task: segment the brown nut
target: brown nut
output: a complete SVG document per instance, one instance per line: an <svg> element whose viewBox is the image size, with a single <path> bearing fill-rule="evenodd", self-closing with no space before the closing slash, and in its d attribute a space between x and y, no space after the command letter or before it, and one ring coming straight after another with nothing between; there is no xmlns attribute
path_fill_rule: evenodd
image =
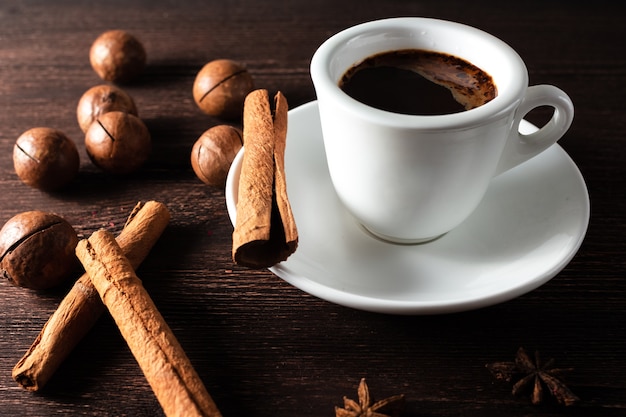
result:
<svg viewBox="0 0 626 417"><path fill-rule="evenodd" d="M26 131L16 141L13 151L13 162L16 173L23 182L32 187L45 191L52 191L57 190L65 186L74 179L79 169L79 155L75 143L59 130L45 127L37 127Z"/></svg>
<svg viewBox="0 0 626 417"><path fill-rule="evenodd" d="M220 59L207 63L198 73L193 84L193 96L196 103L201 110L207 114L215 117L227 119L238 119L242 117L245 97L254 89L254 83L252 77L245 67L231 60L225 59Z"/></svg>
<svg viewBox="0 0 626 417"><path fill-rule="evenodd" d="M137 108L132 97L123 90L115 86L104 84L92 87L83 94L78 103L77 108L77 119L81 130L85 133L93 121L97 119L100 115L112 111L122 111L138 116Z"/></svg>
<svg viewBox="0 0 626 417"><path fill-rule="evenodd" d="M124 112L114 111L103 114L89 127L85 137L85 145L88 156L96 166L107 172L117 174L127 174L135 171L145 163L151 151L151 137L147 127L138 117Z"/></svg>
<svg viewBox="0 0 626 417"><path fill-rule="evenodd" d="M104 80L119 83L123 83L131 81L143 72L147 59L146 52L141 42L128 32L121 30L111 30L101 34L94 42L90 49L90 63L95 72Z"/></svg>
<svg viewBox="0 0 626 417"><path fill-rule="evenodd" d="M75 248L78 242L78 236L73 227L64 219L57 215L40 211L28 211L16 215L6 222L0 231L0 270L3 276L15 285L38 290L50 288L60 284L71 276L78 266Z"/></svg>
<svg viewBox="0 0 626 417"><path fill-rule="evenodd" d="M241 148L243 143L241 130L229 125L219 125L211 128L204 132L195 143L192 149L191 156L191 164L196 176L206 184L217 187L224 187L227 175L233 160Z"/></svg>

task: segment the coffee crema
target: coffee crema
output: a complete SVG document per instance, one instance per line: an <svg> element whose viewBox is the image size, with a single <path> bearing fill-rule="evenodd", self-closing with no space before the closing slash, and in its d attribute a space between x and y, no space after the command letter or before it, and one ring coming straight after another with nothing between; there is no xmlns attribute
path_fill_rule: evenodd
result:
<svg viewBox="0 0 626 417"><path fill-rule="evenodd" d="M478 107L490 101L497 96L497 88L491 76L480 68L460 58L443 53L418 49L407 49L385 52L371 56L347 70L339 82L339 86L346 94L359 101L370 106L391 112L414 115L438 115L456 113Z"/></svg>

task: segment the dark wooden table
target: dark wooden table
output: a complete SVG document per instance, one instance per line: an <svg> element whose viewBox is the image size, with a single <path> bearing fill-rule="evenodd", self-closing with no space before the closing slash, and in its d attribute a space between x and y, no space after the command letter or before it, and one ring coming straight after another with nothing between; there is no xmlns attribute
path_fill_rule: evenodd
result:
<svg viewBox="0 0 626 417"><path fill-rule="evenodd" d="M139 199L165 202L173 215L170 225L138 272L146 287L225 416L331 416L344 395L355 399L358 381L365 376L376 399L404 392L407 416L626 416L626 196L626 118L624 113L626 92L625 17L619 2L381 1L370 0L291 2L249 0L227 1L116 0L101 2L25 0L3 2L0 7L0 217L2 223L20 211L39 209L62 214L83 237L102 227L118 233L129 211ZM396 316L359 311L326 302L289 285L268 271L254 271L234 265L230 258L232 227L227 215L223 190L201 184L188 163L191 146L202 132L219 121L202 114L192 101L191 88L196 73L207 61L226 57L245 62L260 87L284 92L293 108L316 98L307 68L317 46L331 34L359 22L391 16L430 16L463 22L491 32L513 46L528 64L531 84L556 84L570 94L576 106L575 122L561 144L585 176L591 198L592 216L585 242L570 264L547 284L514 300L473 311L435 316ZM4 281L0 285L0 416L162 416L161 408L109 315L104 315L40 393L26 392L11 379L11 371L63 297L65 289L38 292L17 288ZM89 66L88 49L97 35L111 28L127 29L141 38L148 52L149 64L141 80L124 87L133 96L153 136L154 152L144 169L129 177L112 177L95 168L87 158L74 110L81 93L101 82ZM15 175L11 159L13 143L22 132L37 125L63 129L77 144L81 158L80 174L70 188L49 195L26 186ZM582 399L578 406L531 405L527 397L513 397L509 383L496 381L485 368L485 363L512 360L519 346L556 359L559 366L575 368L568 376L570 388ZM540 113L528 116L538 120L545 116Z"/></svg>

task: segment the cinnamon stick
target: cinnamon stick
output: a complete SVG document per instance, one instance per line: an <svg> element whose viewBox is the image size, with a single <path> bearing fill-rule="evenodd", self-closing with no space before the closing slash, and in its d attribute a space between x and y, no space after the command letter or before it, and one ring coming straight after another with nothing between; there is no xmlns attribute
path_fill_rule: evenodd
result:
<svg viewBox="0 0 626 417"><path fill-rule="evenodd" d="M87 273L79 278L48 320L31 346L15 366L12 373L14 379L24 388L31 391L38 391L44 386L82 338L88 333L105 309ZM135 269L139 266L163 232L170 220L170 213L164 204L154 201L149 201L144 204L140 202L135 206L117 240Z"/></svg>
<svg viewBox="0 0 626 417"><path fill-rule="evenodd" d="M84 266L101 298L117 325L167 416L217 416L221 415L182 348L135 273L130 261L125 256L111 233L105 230L100 230L93 233L89 238L80 241L76 249L77 256Z"/></svg>
<svg viewBox="0 0 626 417"><path fill-rule="evenodd" d="M288 102L280 91L274 97L274 111L272 112L268 90L254 90L247 96L244 104L243 125L244 152L239 183L236 224L233 234L233 260L238 264L253 268L265 268L287 259L297 249L298 237L296 225L288 198L284 165L284 157L286 142L288 111Z"/></svg>

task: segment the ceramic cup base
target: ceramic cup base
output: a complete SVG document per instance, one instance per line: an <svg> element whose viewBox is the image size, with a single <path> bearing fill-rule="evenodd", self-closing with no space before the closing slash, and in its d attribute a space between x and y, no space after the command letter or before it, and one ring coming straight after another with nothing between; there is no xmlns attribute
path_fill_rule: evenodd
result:
<svg viewBox="0 0 626 417"><path fill-rule="evenodd" d="M383 241L387 243L403 245L414 245L425 244L436 240L445 235L445 233L431 237L423 238L401 238L390 236L373 231L363 224L359 223L362 229L368 234L375 238Z"/></svg>

